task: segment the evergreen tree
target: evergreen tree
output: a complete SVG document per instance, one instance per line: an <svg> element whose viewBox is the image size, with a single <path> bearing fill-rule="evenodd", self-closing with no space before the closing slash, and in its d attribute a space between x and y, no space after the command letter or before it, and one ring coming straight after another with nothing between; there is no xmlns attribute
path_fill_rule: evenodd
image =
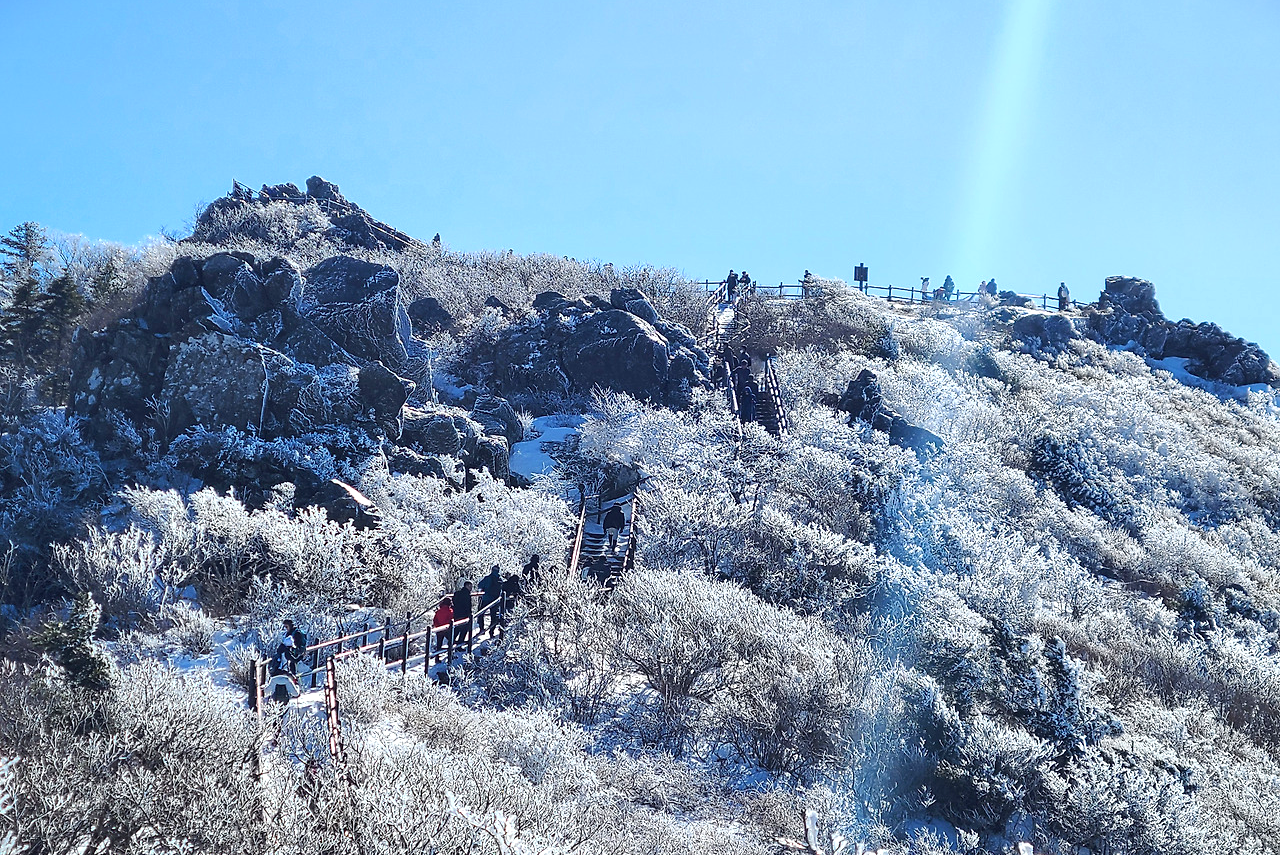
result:
<svg viewBox="0 0 1280 855"><path fill-rule="evenodd" d="M69 682L82 688L100 690L109 687L112 667L109 657L95 639L101 625L101 607L86 593L77 598L66 621L53 620L33 636L33 642L52 656L63 669Z"/></svg>
<svg viewBox="0 0 1280 855"><path fill-rule="evenodd" d="M21 377L25 377L38 351L45 325L41 289L45 268L50 256L49 242L42 227L32 222L24 222L0 237L0 270L10 300L0 313L0 354L14 362Z"/></svg>
<svg viewBox="0 0 1280 855"><path fill-rule="evenodd" d="M68 382L69 360L63 358L72 333L86 312L88 304L78 285L70 274L64 272L51 282L47 291L40 300L39 352L33 355L37 358L44 356L44 367L49 375L47 379L49 391L55 400L64 400Z"/></svg>
<svg viewBox="0 0 1280 855"><path fill-rule="evenodd" d="M0 236L0 256L5 256L0 266L4 281L10 291L14 291L23 282L33 283L33 287L38 289L51 254L49 240L42 226L33 222L25 222L14 227L8 234Z"/></svg>
<svg viewBox="0 0 1280 855"><path fill-rule="evenodd" d="M9 304L0 314L0 354L14 363L21 377L25 377L40 349L41 335L45 325L41 295L38 290L38 283L30 278L18 282L11 295Z"/></svg>

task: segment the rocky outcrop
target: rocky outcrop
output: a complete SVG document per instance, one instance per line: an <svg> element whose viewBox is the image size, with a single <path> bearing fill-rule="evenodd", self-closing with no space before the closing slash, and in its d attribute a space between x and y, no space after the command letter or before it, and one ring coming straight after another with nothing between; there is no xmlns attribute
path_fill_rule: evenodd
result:
<svg viewBox="0 0 1280 855"><path fill-rule="evenodd" d="M234 215L236 237L267 241L275 238L267 218L254 218L255 209L262 210L264 205L284 203L302 206L314 205L330 224L323 231L328 237L358 248L373 250L402 250L419 243L407 235L374 218L361 208L344 197L337 185L317 176L307 179L305 193L292 183L266 185L257 193L237 183L229 194L214 201L200 214L190 241L216 244L223 243L228 236L222 233L224 219L229 215Z"/></svg>
<svg viewBox="0 0 1280 855"><path fill-rule="evenodd" d="M1234 336L1212 323L1197 324L1185 319L1174 323L1164 317L1155 298L1155 288L1150 282L1136 278L1114 276L1108 278L1096 309L1087 312L1088 334L1096 340L1111 346L1128 346L1152 359L1178 358L1187 359L1187 370L1204 379L1236 386L1256 384L1280 385L1280 371L1265 352L1255 344Z"/></svg>
<svg viewBox="0 0 1280 855"><path fill-rule="evenodd" d="M415 334L425 337L444 331L453 330L455 323L455 319L440 303L435 297L424 297L412 302L408 307L407 312Z"/></svg>
<svg viewBox="0 0 1280 855"><path fill-rule="evenodd" d="M638 290L615 290L608 301L594 294L572 301L555 292L540 293L533 302L534 316L506 329L494 344L483 380L506 396L532 393L589 394L598 387L626 393L638 399L678 407L688 406L694 386L704 384L709 373L708 356L697 346L695 338L685 327L662 320L652 305Z"/></svg>
<svg viewBox="0 0 1280 855"><path fill-rule="evenodd" d="M922 454L932 454L942 449L944 443L942 439L928 430L911 424L902 416L884 405L880 385L875 374L868 369L864 369L855 379L851 380L845 390L834 403L836 409L850 414L850 422L860 420L869 424L875 429L888 434L889 443L906 448L910 448Z"/></svg>
<svg viewBox="0 0 1280 855"><path fill-rule="evenodd" d="M1061 314L1052 314L1040 312L1018 315L1013 321L1011 331L1013 338L1031 346L1034 350L1046 353L1059 353L1067 349L1071 341L1081 336L1072 320Z"/></svg>

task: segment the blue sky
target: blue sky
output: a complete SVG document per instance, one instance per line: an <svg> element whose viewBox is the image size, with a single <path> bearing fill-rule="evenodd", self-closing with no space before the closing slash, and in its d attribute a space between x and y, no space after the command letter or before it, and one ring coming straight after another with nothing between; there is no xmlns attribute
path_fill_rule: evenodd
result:
<svg viewBox="0 0 1280 855"><path fill-rule="evenodd" d="M674 266L699 279L746 267L760 281L795 281L804 269L848 279L857 262L868 263L874 283L904 285L951 273L964 288L989 277L1025 293L1051 290L1064 279L1077 297L1093 297L1110 273L1152 279L1167 315L1215 321L1278 354L1280 222L1280 5L1271 0L1217 2L1064 0L739 3L279 2L106 3L0 0L0 73L6 82L0 143L0 228L31 218L57 229L131 243L190 220L195 204L225 193L233 178L254 186L323 175L377 217L424 239L438 232L455 249L505 249Z"/></svg>

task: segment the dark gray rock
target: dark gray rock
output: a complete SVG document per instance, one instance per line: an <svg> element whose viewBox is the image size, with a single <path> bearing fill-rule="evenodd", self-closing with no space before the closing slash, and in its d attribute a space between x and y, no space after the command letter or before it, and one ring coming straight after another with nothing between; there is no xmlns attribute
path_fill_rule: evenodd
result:
<svg viewBox="0 0 1280 855"><path fill-rule="evenodd" d="M620 289L613 289L610 294L609 303L610 307L615 309L626 310L629 303L639 300L646 300L644 294L637 289L626 288Z"/></svg>
<svg viewBox="0 0 1280 855"><path fill-rule="evenodd" d="M443 413L428 412L412 408L404 408L401 443L415 447L424 454L433 455L457 456L463 448L463 435L458 429L454 417Z"/></svg>
<svg viewBox="0 0 1280 855"><path fill-rule="evenodd" d="M510 477L509 460L509 450L505 438L500 436L482 436L476 439L474 447L464 452L463 459L464 466L468 469L487 469L493 478L501 483L507 483Z"/></svg>
<svg viewBox="0 0 1280 855"><path fill-rule="evenodd" d="M341 204L349 204L341 193L337 184L325 180L318 176L312 176L306 180L307 196L314 199L335 202Z"/></svg>
<svg viewBox="0 0 1280 855"><path fill-rule="evenodd" d="M408 448L397 446L387 452L387 459L389 471L395 474L406 474L418 477L431 477L452 483L452 479L446 470L444 464L438 457L422 455Z"/></svg>
<svg viewBox="0 0 1280 855"><path fill-rule="evenodd" d="M870 424L874 429L886 433L891 444L912 449L921 454L934 454L943 447L943 440L928 430L911 424L903 417L884 405L880 384L875 374L868 369L864 369L855 379L851 380L836 404L839 410L850 413L850 424L857 419Z"/></svg>
<svg viewBox="0 0 1280 855"><path fill-rule="evenodd" d="M389 437L396 440L401 434L401 411L413 387L412 383L399 377L380 363L372 362L358 370L358 389L363 408L370 419Z"/></svg>
<svg viewBox="0 0 1280 855"><path fill-rule="evenodd" d="M505 399L495 396L484 396L477 399L469 416L482 427L486 434L505 436L509 447L523 440L524 436L523 428L515 411Z"/></svg>
<svg viewBox="0 0 1280 855"><path fill-rule="evenodd" d="M303 282L301 273L289 260L277 257L265 262L260 269L262 301L268 309L284 306L295 308L302 295Z"/></svg>
<svg viewBox="0 0 1280 855"><path fill-rule="evenodd" d="M262 296L262 283L253 268L253 262L238 254L218 253L205 260L200 270L201 282L206 292L242 320L251 320L266 309Z"/></svg>
<svg viewBox="0 0 1280 855"><path fill-rule="evenodd" d="M1110 346L1129 347L1152 359L1180 358L1187 360L1187 370L1204 379L1235 386L1258 384L1280 385L1280 371L1265 352L1255 344L1234 336L1212 323L1195 324L1188 320L1173 323L1162 315L1155 297L1155 288L1150 282L1132 277L1108 277L1097 308L1087 311L1088 332L1095 340Z"/></svg>
<svg viewBox="0 0 1280 855"><path fill-rule="evenodd" d="M538 294L533 300L532 307L535 311L548 311L559 308L560 306L569 304L570 301L562 294L552 291L546 291Z"/></svg>
<svg viewBox="0 0 1280 855"><path fill-rule="evenodd" d="M1033 313L1020 316L1014 320L1011 330L1013 338L1030 346L1036 350L1048 353L1059 353L1067 349L1071 341L1080 337L1071 320L1060 314Z"/></svg>
<svg viewBox="0 0 1280 855"><path fill-rule="evenodd" d="M1104 288L1098 303L1098 309L1105 310L1114 307L1125 313L1133 315L1145 315L1151 317L1163 317L1155 297L1155 287L1151 282L1133 277L1111 276L1106 278Z"/></svg>
<svg viewBox="0 0 1280 855"><path fill-rule="evenodd" d="M669 355L666 341L651 325L625 311L611 310L590 315L576 325L563 349L561 362L564 372L576 389L587 392L597 386L623 392L641 400L662 401L666 390Z"/></svg>
<svg viewBox="0 0 1280 855"><path fill-rule="evenodd" d="M1001 306L1024 308L1034 308L1034 301L1027 297L1022 296L1012 291L1003 291L998 294Z"/></svg>
<svg viewBox="0 0 1280 855"><path fill-rule="evenodd" d="M491 296L487 297L484 303L484 307L494 309L501 313L505 317L509 317L514 314L511 308L495 296Z"/></svg>
<svg viewBox="0 0 1280 855"><path fill-rule="evenodd" d="M374 297L386 291L398 288L399 276L389 267L345 256L335 256L321 262L306 271L302 302L304 311L330 303L357 303Z"/></svg>
<svg viewBox="0 0 1280 855"><path fill-rule="evenodd" d="M259 195L259 199L265 202L281 200L292 200L297 199L303 196L302 191L294 184L289 182L275 185L263 185Z"/></svg>
<svg viewBox="0 0 1280 855"><path fill-rule="evenodd" d="M82 331L76 335L71 361L69 395L71 412L92 421L114 409L141 425L149 424L151 417L146 401L158 394L162 385L169 348L168 337L145 328L134 319L124 319L92 335Z"/></svg>
<svg viewBox="0 0 1280 855"><path fill-rule="evenodd" d="M398 288L384 289L361 302L345 303L329 302L313 308L305 314L321 330L344 350L363 361L379 361L392 368L400 368L408 362L412 331L407 312Z"/></svg>
<svg viewBox="0 0 1280 855"><path fill-rule="evenodd" d="M444 331L452 330L455 324L455 318L433 297L422 297L409 304L407 311L414 331L418 334L425 337Z"/></svg>
<svg viewBox="0 0 1280 855"><path fill-rule="evenodd" d="M320 367L333 364L359 366L359 360L340 346L312 321L290 310L281 311L281 331L270 342L272 347L287 354L297 361Z"/></svg>

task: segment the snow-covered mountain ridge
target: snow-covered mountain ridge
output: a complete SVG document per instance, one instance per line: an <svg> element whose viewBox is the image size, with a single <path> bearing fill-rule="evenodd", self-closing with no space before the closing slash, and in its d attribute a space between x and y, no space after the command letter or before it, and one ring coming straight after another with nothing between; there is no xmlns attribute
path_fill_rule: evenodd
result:
<svg viewBox="0 0 1280 855"><path fill-rule="evenodd" d="M502 253L464 253L398 233L314 178L305 193L287 185L234 193L204 211L191 238L120 256L110 301L98 266L67 273L50 260L32 280L42 294L64 272L84 291L90 324L41 365L10 348L0 458L0 539L6 639L0 681L0 755L19 758L1 782L20 845L34 850L376 852L779 852L779 839L805 840L805 810L828 851L833 834L889 852L1120 852L1280 851L1280 415L1274 362L1217 327L1165 320L1150 284L1127 276L1106 281L1096 304L1053 313L1003 301L891 304L834 281L817 281L806 300L742 294L721 349L710 347L706 292L674 271ZM287 616L315 640L426 608L494 567L516 574L539 554L504 638L455 663L448 687L356 657L339 666L347 768L330 756L323 717L305 704L269 710L263 730L243 699L248 660L274 649ZM609 498L637 493L636 562L611 593L565 570L582 492ZM737 419L724 392L723 351L772 358L789 429L781 436ZM376 523L363 522L333 478L354 486L377 506ZM900 442L899 423L937 441Z"/></svg>

